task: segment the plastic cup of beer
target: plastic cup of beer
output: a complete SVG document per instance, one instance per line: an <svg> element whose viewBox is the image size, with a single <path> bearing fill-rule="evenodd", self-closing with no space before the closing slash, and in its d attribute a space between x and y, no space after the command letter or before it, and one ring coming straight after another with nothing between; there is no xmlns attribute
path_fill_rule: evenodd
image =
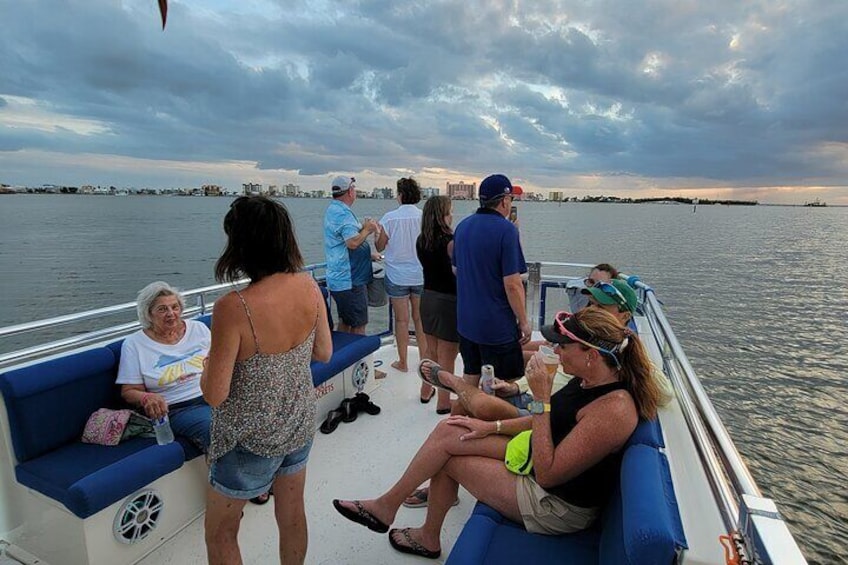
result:
<svg viewBox="0 0 848 565"><path fill-rule="evenodd" d="M542 360L549 375L552 376L556 374L560 361L559 357L551 347L545 346L540 346L539 351L542 356Z"/></svg>

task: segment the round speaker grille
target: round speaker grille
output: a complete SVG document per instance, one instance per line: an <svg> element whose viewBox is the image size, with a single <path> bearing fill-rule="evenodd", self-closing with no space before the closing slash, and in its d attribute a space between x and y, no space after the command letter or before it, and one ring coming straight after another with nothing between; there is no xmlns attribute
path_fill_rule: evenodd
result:
<svg viewBox="0 0 848 565"><path fill-rule="evenodd" d="M162 498L157 491L150 489L136 494L126 501L116 515L113 527L113 534L118 541L125 544L133 544L143 540L157 527L163 506Z"/></svg>
<svg viewBox="0 0 848 565"><path fill-rule="evenodd" d="M369 376L370 368L366 361L360 361L353 370L351 378L353 386L358 392L362 392L370 375Z"/></svg>

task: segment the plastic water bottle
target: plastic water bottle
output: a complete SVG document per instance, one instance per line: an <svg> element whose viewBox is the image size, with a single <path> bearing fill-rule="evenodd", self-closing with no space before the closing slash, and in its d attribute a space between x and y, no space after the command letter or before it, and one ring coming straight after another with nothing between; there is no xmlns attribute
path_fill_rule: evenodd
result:
<svg viewBox="0 0 848 565"><path fill-rule="evenodd" d="M170 426L169 420L167 415L152 420L154 432L156 437L157 443L160 445L165 445L174 441L174 437L173 432Z"/></svg>
<svg viewBox="0 0 848 565"><path fill-rule="evenodd" d="M480 386L483 392L490 395L494 394L494 389L491 387L495 377L493 365L488 364L481 366L481 373Z"/></svg>

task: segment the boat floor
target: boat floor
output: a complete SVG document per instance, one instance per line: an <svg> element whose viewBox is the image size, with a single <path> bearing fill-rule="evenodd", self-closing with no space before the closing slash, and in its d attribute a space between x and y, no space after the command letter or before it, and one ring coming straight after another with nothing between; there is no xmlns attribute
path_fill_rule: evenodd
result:
<svg viewBox="0 0 848 565"><path fill-rule="evenodd" d="M419 402L420 380L416 372L418 353L415 347L409 347L409 372L401 373L389 365L397 358L394 345L386 345L374 355L386 377L366 386L372 400L383 409L377 417L361 413L353 423L343 423L330 435L317 432L308 465L305 499L309 536L306 564L383 564L422 563L420 558L399 553L391 548L386 534L377 534L340 516L331 505L332 498L370 498L389 488L402 473L418 448L441 417L435 413L436 399L425 405ZM272 502L262 506L246 505L239 535L241 553L246 564L270 564L278 562L278 537ZM206 563L202 516L140 562L145 565ZM475 504L473 497L460 487L460 504L448 513L442 532L442 558L433 562L444 562ZM395 522L398 526L419 526L424 520L426 509L410 509L402 507ZM457 371L461 370L461 359L457 358Z"/></svg>

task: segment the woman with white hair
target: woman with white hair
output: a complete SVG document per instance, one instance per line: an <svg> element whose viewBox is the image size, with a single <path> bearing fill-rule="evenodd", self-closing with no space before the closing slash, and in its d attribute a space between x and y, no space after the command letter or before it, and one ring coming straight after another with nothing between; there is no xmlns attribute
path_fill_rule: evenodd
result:
<svg viewBox="0 0 848 565"><path fill-rule="evenodd" d="M200 386L200 379L211 341L210 330L200 321L181 319L185 301L178 290L161 281L156 281L143 288L137 296L137 310L142 329L127 337L123 342L116 384L121 385L121 396L127 402L138 407L151 419L157 419L167 415L174 434L187 438L206 454L209 446L210 435L211 409L203 398Z"/></svg>

